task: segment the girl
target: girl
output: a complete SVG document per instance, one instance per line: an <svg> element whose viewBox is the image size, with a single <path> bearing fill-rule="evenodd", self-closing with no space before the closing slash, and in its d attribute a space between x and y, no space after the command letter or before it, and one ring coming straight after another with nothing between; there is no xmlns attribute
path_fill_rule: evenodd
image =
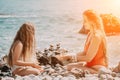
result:
<svg viewBox="0 0 120 80"><path fill-rule="evenodd" d="M29 23L24 23L20 28L17 33L15 38L9 51L8 58L8 63L11 68L12 68L12 72L15 76L15 74L22 76L28 75L31 74L37 75L40 74L41 70L42 72L42 68L36 63L35 52L34 53L35 47L35 29L33 24Z"/></svg>

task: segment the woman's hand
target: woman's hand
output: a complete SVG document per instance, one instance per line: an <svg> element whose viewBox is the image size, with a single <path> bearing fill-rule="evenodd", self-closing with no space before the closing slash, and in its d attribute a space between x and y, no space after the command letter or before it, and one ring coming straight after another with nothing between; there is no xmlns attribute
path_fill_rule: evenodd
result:
<svg viewBox="0 0 120 80"><path fill-rule="evenodd" d="M72 56L70 55L65 55L61 56L60 55L56 56L57 59L61 61L71 61L72 60Z"/></svg>

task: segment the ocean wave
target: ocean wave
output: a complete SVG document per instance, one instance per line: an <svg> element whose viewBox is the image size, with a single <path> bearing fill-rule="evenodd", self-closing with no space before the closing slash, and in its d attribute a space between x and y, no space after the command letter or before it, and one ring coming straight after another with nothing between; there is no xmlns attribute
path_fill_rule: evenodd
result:
<svg viewBox="0 0 120 80"><path fill-rule="evenodd" d="M39 16L36 15L10 15L0 14L0 18L35 18Z"/></svg>

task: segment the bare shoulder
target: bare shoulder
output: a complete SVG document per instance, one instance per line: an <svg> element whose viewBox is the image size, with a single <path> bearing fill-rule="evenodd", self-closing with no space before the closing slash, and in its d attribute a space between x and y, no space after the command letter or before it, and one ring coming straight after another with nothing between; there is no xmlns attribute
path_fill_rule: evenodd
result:
<svg viewBox="0 0 120 80"><path fill-rule="evenodd" d="M23 46L22 42L18 41L16 42L15 43L14 48L22 48Z"/></svg>
<svg viewBox="0 0 120 80"><path fill-rule="evenodd" d="M17 57L21 54L23 48L23 44L19 41L16 41L13 47L13 53L14 57L18 58Z"/></svg>
<svg viewBox="0 0 120 80"><path fill-rule="evenodd" d="M18 41L18 44L17 45L21 47L23 46L22 42Z"/></svg>

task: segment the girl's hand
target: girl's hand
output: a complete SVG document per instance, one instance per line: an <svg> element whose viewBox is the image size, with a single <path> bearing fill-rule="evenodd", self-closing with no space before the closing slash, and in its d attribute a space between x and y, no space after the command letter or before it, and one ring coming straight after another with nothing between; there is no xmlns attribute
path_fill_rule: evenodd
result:
<svg viewBox="0 0 120 80"><path fill-rule="evenodd" d="M43 68L39 68L39 69L41 73L45 71L44 70Z"/></svg>
<svg viewBox="0 0 120 80"><path fill-rule="evenodd" d="M37 69L41 71L39 72L44 72L44 70L45 69L41 68L41 66L36 63L37 64L33 63L32 66L32 67Z"/></svg>
<svg viewBox="0 0 120 80"><path fill-rule="evenodd" d="M33 68L37 68L38 69L42 67L37 64L33 63L32 66Z"/></svg>

